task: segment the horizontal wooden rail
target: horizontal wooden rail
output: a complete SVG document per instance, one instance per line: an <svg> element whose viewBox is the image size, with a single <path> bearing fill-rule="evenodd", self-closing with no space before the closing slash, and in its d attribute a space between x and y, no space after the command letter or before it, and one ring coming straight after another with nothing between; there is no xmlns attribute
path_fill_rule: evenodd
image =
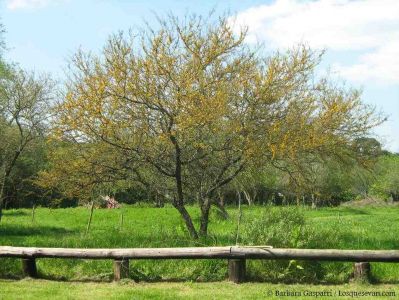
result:
<svg viewBox="0 0 399 300"><path fill-rule="evenodd" d="M360 261L375 262L399 262L399 250L349 250L327 249L285 249L273 248L265 246L244 247L240 246L216 247L169 248L160 248L98 249L64 248L18 247L0 246L0 257L41 258L66 258L89 259L273 259L288 259L326 261L349 261L356 262Z"/></svg>
<svg viewBox="0 0 399 300"><path fill-rule="evenodd" d="M22 268L24 275L32 277L37 277L36 258L63 258L86 259L114 259L114 279L118 280L129 277L129 259L228 259L228 269L229 279L235 283L239 283L245 280L246 264L246 259L272 259L328 261L341 261L354 262L354 279L368 280L371 270L369 262L399 262L399 250L349 250L327 249L283 249L273 248L269 246L250 246L246 247L240 246L214 247L170 248L141 248L119 249L95 249L61 248L17 247L4 246L0 246L0 257L9 257L22 258Z"/></svg>

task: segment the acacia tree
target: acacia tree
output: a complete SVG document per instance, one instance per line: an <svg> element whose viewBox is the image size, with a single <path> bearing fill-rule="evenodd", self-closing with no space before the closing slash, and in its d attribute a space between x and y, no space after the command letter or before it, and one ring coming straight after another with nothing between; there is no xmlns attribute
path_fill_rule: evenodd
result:
<svg viewBox="0 0 399 300"><path fill-rule="evenodd" d="M361 104L359 92L331 85L327 79L315 80L314 71L322 56L302 45L287 52L266 56L261 48L256 50L248 48L245 43L246 31L234 34L226 17L214 21L195 16L180 20L172 16L165 20L161 20L159 30L148 28L139 34L125 37L122 33L111 37L99 56L78 52L72 62L71 78L67 86L65 100L58 107L56 136L80 149L73 152L75 157L80 154L81 165L76 164L74 172L94 166L102 170L97 174L105 174L110 171L124 179L141 183L169 195L172 203L184 220L192 238L207 234L210 207L215 200L218 190L228 184L248 166L256 166L289 158L294 159L299 153L323 151L327 153L346 146L356 137L364 135L378 122L371 109ZM199 231L195 227L185 205L194 200L198 201L201 213ZM101 159L101 155L109 151L114 159ZM43 175L54 178L56 167ZM66 164L58 163L58 170ZM98 154L95 158L90 151ZM67 174L63 170L57 174Z"/></svg>
<svg viewBox="0 0 399 300"><path fill-rule="evenodd" d="M10 178L12 172L15 167L18 160L27 147L33 140L42 135L46 127L45 123L50 111L49 107L52 96L52 84L48 77L44 76L37 78L32 74L19 70L14 69L4 78L0 81L0 138L2 141L0 145L0 221L2 216L2 211L4 203L4 189Z"/></svg>

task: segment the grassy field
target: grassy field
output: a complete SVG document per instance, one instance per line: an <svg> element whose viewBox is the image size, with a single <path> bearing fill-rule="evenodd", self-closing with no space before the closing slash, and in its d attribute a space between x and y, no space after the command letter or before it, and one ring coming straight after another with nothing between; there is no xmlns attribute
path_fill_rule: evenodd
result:
<svg viewBox="0 0 399 300"><path fill-rule="evenodd" d="M189 239L184 226L177 213L173 207L158 208L130 206L115 210L95 209L92 224L89 234L85 233L89 212L87 208L50 209L44 208L37 208L33 223L30 209L7 210L0 226L0 245L23 246L71 247L93 248L210 246L235 244L237 210L233 207L228 209L231 219L223 220L214 213L211 217L209 237L195 242ZM306 240L305 244L297 243L298 247L356 249L399 249L399 207L368 207L360 208L342 207L313 210L306 208L296 208L305 216L306 226L316 236ZM77 283L76 281L97 281L91 284L100 290L104 290L104 295L117 296L112 290L113 284L105 283L112 280L112 261L73 260L65 259L39 259L37 263L39 274L42 279L57 280L53 282L46 282L45 286L37 282L8 280L21 278L20 260L16 259L2 258L0 262L0 278L5 278L0 283L0 290L8 296L14 290L22 290L31 285L38 294L52 293L53 289L59 289L60 297L70 292L72 298L84 290L86 283ZM134 289L146 282L142 296L167 296L171 298L182 297L187 292L188 298L201 291L205 296L209 293L207 284L202 282L225 280L227 275L226 260L162 260L158 261L144 260L137 261L131 260L130 279L141 284L126 284ZM251 281L260 283L252 285L260 292L268 289L271 283L293 283L344 284L349 282L352 269L352 263L284 262L248 261L248 275ZM372 276L377 286L373 286L372 290L383 288L379 284L397 284L399 277L399 265L385 263L372 263ZM240 232L242 232L241 244L248 241L245 236L246 228L255 220L262 219L263 213L272 208L268 207L253 206L244 208ZM208 283L215 291L215 299L224 292L230 292L229 283ZM131 300L131 290L123 285L118 286L118 292ZM269 229L285 234L287 224L284 219L277 227ZM199 219L195 208L189 208L197 223ZM273 208L284 216L286 210L279 208ZM160 283L164 281L175 282L171 285ZM62 282L66 280L75 281L70 283ZM124 217L121 225L121 213ZM238 289L245 289L244 285Z"/></svg>
<svg viewBox="0 0 399 300"><path fill-rule="evenodd" d="M380 285L376 286L347 284L323 286L313 285L288 285L264 283L248 283L237 285L228 282L196 283L189 282L183 283L134 283L128 281L121 283L96 283L64 282L26 279L19 281L12 281L0 280L0 299L70 299L78 300L97 299L186 299L285 299L294 299L298 300L305 299L352 299L357 298L355 293L363 293L362 299L397 299L399 292L399 287L395 285ZM281 296L288 293L296 296Z"/></svg>

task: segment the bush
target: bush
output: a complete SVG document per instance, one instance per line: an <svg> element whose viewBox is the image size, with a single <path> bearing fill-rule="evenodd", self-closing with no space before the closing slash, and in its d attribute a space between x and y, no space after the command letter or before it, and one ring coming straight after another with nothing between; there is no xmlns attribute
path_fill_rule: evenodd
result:
<svg viewBox="0 0 399 300"><path fill-rule="evenodd" d="M297 208L277 208L269 206L265 208L265 209L259 217L248 222L243 229L243 235L242 240L245 245L270 245L277 248L299 248L303 246L302 243L307 240L307 232L304 227L305 223L305 219L303 213Z"/></svg>
<svg viewBox="0 0 399 300"><path fill-rule="evenodd" d="M325 230L321 229L317 231L306 224L303 211L297 207L277 208L269 206L262 212L260 216L245 223L241 240L242 244L247 245L267 245L277 248L337 248L339 243L338 234L339 228L332 230ZM348 279L350 272L350 265L339 263L323 263L315 261L299 261L293 260L289 261L271 260L249 260L249 276L254 280L263 280L275 282L313 282L334 281L339 282ZM331 278L331 274L334 274L334 278Z"/></svg>

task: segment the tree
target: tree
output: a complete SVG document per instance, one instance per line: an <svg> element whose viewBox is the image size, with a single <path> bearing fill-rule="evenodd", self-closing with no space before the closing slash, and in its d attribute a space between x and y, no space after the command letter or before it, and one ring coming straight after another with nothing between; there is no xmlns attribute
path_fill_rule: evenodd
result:
<svg viewBox="0 0 399 300"><path fill-rule="evenodd" d="M2 211L4 203L4 189L9 180L19 158L29 144L39 136L43 134L46 127L46 121L50 112L49 107L52 96L52 84L48 77L42 76L37 78L32 74L16 69L0 81L0 138L2 142L0 145L0 221L2 216Z"/></svg>
<svg viewBox="0 0 399 300"><path fill-rule="evenodd" d="M73 66L64 102L58 106L56 136L76 148L74 155L78 162L73 170L102 169L94 182L111 180L108 172L121 175L117 179L138 182L170 196L171 202L181 215L191 236L207 235L210 206L217 197L217 192L248 167L295 158L304 153L331 153L347 147L355 137L367 135L368 130L380 122L371 109L360 102L360 92L335 86L326 79L316 80L314 70L322 56L303 46L281 53L265 56L262 48L254 50L244 44L246 33L244 28L238 35L234 34L227 19L222 17L216 20L193 16L182 21L172 16L165 20L160 20L160 28L156 30L148 28L135 36L113 35L99 56L78 52L72 62ZM201 213L200 224L198 232L186 207L186 203L192 203L196 199ZM61 169L46 172L48 177L65 172ZM59 169L67 164L57 163ZM93 181L84 176L86 183Z"/></svg>
<svg viewBox="0 0 399 300"><path fill-rule="evenodd" d="M2 79L6 77L9 71L9 67L2 57L3 52L5 49L6 48L5 43L3 37L4 31L5 33L4 27L0 22L0 78Z"/></svg>
<svg viewBox="0 0 399 300"><path fill-rule="evenodd" d="M375 172L376 174L376 179L372 186L372 189L375 194L382 196L387 199L391 198L394 201L399 201L399 154L386 154L388 155L381 156L377 164Z"/></svg>
<svg viewBox="0 0 399 300"><path fill-rule="evenodd" d="M306 155L289 165L295 169L293 173L296 178L295 182L299 189L310 195L312 202L312 206L315 208L322 197L324 201L331 201L335 202L339 199L332 199L338 196L343 197L346 195L355 193L366 197L373 178L372 173L378 158L382 152L380 143L376 139L369 137L357 137L346 146L348 147L342 147L329 155L317 154ZM339 151L345 151L339 155Z"/></svg>
<svg viewBox="0 0 399 300"><path fill-rule="evenodd" d="M72 202L72 199L66 199L62 196L61 199L57 199L60 195L55 194L50 190L40 188L35 182L38 172L46 168L48 163L47 156L48 143L46 141L45 137L38 137L38 138L29 143L19 157L8 179L3 191L4 209L9 208L32 207L32 205L36 205L47 206L56 204L57 202L61 205L66 205Z"/></svg>

